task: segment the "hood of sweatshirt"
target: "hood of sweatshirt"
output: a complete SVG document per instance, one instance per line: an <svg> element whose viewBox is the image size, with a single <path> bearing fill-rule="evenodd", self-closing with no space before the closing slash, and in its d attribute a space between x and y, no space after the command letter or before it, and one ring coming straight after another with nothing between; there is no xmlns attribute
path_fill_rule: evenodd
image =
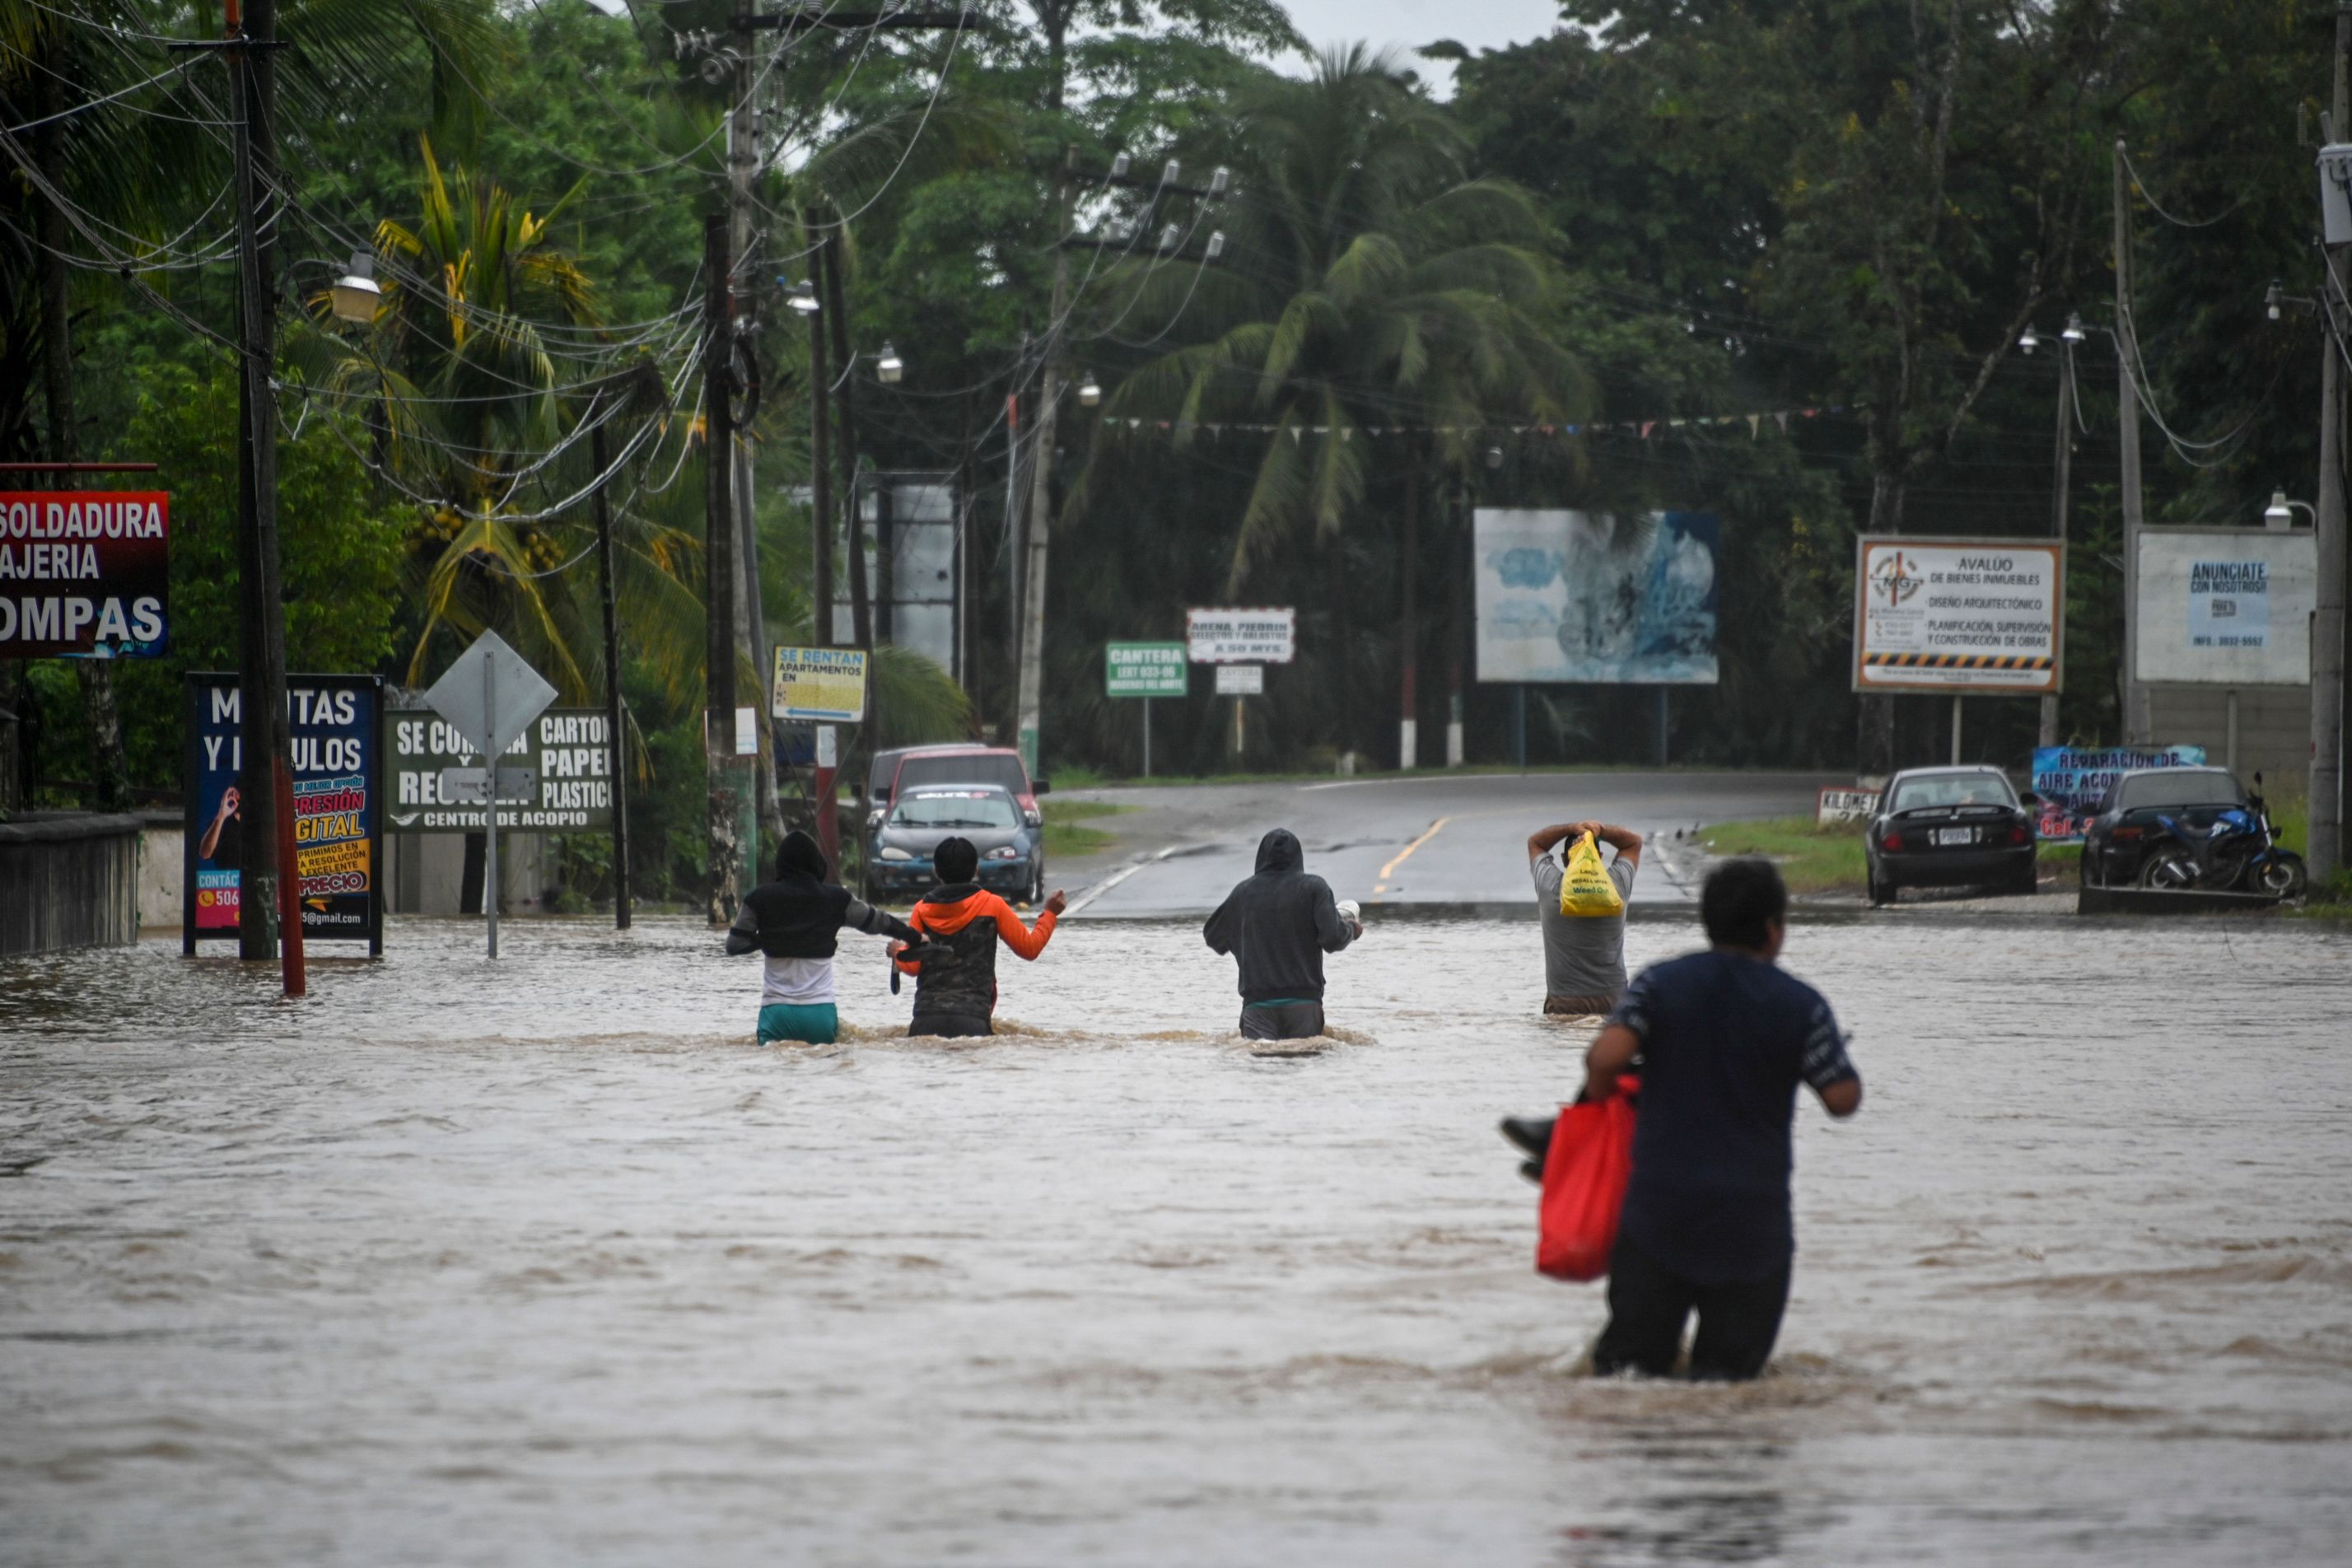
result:
<svg viewBox="0 0 2352 1568"><path fill-rule="evenodd" d="M1285 828L1276 828L1264 835L1258 848L1255 869L1260 876L1295 874L1304 869L1303 847L1294 833Z"/></svg>
<svg viewBox="0 0 2352 1568"><path fill-rule="evenodd" d="M777 866L778 880L806 879L822 882L827 875L828 868L823 850L813 836L803 830L795 829L788 833L779 849Z"/></svg>

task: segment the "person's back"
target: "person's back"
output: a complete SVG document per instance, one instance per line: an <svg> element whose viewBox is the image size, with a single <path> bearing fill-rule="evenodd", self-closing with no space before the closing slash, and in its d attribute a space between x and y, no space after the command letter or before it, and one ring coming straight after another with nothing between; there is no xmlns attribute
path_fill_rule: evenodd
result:
<svg viewBox="0 0 2352 1568"><path fill-rule="evenodd" d="M1790 1219L1791 1130L1798 1085L1811 1085L1834 1117L1849 1116L1860 1106L1861 1084L1826 999L1775 965L1785 934L1786 889L1769 862L1740 859L1717 868L1702 891L1702 914L1713 948L1650 967L1633 979L1587 1054L1587 1099L1609 1099L1623 1071L1640 1074L1632 1168L1609 1274L1610 1322L1594 1349L1595 1371L1671 1372L1687 1316L1696 1309L1700 1325L1690 1353L1693 1376L1744 1379L1760 1373L1775 1342L1789 1289L1795 1241Z"/></svg>
<svg viewBox="0 0 2352 1568"><path fill-rule="evenodd" d="M1565 853L1587 833L1613 852L1607 872L1621 901L1630 899L1644 841L1633 831L1591 820L1547 827L1529 837L1530 872L1538 907L1545 952L1547 1016L1580 1016L1607 1014L1626 985L1623 912L1597 916L1565 914L1560 908Z"/></svg>
<svg viewBox="0 0 2352 1568"><path fill-rule="evenodd" d="M1236 958L1239 989L1244 1004L1241 1028L1246 1037L1265 1039L1307 1038L1323 1033L1324 954L1339 952L1361 933L1361 922L1338 905L1326 880L1304 871L1302 846L1292 832L1277 827L1262 838L1253 876L1237 884L1203 926L1203 939L1213 951Z"/></svg>
<svg viewBox="0 0 2352 1568"><path fill-rule="evenodd" d="M1000 940L1025 960L1034 960L1046 947L1067 900L1058 889L1047 901L1034 927L1026 926L1001 897L977 886L978 852L969 840L950 837L934 849L934 866L941 883L915 906L908 921L914 932L932 945L933 955L919 961L899 960L899 969L917 977L918 985L908 1035L955 1037L990 1036L997 996L996 950Z"/></svg>
<svg viewBox="0 0 2352 1568"><path fill-rule="evenodd" d="M818 843L804 831L789 832L779 849L775 879L754 888L743 898L725 940L728 953L739 955L757 952L764 954L762 995L758 1025L759 1040L785 1039L815 1044L830 1043L838 1036L835 963L839 931L847 926L867 933L915 940L913 929L824 879L830 868Z"/></svg>

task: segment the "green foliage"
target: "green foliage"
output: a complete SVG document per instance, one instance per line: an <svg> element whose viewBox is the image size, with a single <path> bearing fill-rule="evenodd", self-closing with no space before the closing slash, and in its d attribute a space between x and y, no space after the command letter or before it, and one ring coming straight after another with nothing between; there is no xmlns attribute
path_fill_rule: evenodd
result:
<svg viewBox="0 0 2352 1568"><path fill-rule="evenodd" d="M239 664L235 376L223 368L199 374L168 362L150 365L137 381L130 422L107 456L153 461L172 496L169 649L163 658L117 661L114 668L132 778L141 784L168 788L180 781L184 671L235 669ZM405 539L403 516L382 499L352 449L355 433L316 412L278 450L280 563L289 671L336 673L374 671L391 650Z"/></svg>

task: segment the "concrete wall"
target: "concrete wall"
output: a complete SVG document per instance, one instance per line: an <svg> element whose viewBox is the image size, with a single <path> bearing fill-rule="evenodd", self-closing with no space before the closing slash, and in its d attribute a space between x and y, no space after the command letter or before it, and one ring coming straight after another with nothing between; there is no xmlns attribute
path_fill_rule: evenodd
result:
<svg viewBox="0 0 2352 1568"><path fill-rule="evenodd" d="M182 921L184 838L184 818L178 812L147 812L140 814L142 824L136 888L137 922L142 930L178 931Z"/></svg>
<svg viewBox="0 0 2352 1568"><path fill-rule="evenodd" d="M389 894L388 913L451 916L460 913L466 835L446 834L386 834L382 883ZM535 913L546 908L545 895L555 876L556 857L548 835L536 833L503 833L499 839L499 881L507 895L502 909L509 913Z"/></svg>
<svg viewBox="0 0 2352 1568"><path fill-rule="evenodd" d="M138 876L140 818L130 815L106 816L72 813L29 813L0 827L0 956L136 942L138 935Z"/></svg>
<svg viewBox="0 0 2352 1568"><path fill-rule="evenodd" d="M2310 692L2308 687L2248 687L2238 691L2237 749L2232 761L2229 744L2229 690L2218 686L2151 687L2148 691L2154 743L2202 745L2211 764L2231 766L2246 782L2256 770L2263 773L2268 792L2301 794L2307 788L2310 750Z"/></svg>

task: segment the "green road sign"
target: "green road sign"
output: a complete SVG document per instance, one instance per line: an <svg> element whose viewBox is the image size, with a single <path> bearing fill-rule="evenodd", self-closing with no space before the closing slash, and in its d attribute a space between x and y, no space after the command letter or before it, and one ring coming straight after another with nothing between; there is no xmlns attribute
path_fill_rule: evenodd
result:
<svg viewBox="0 0 2352 1568"><path fill-rule="evenodd" d="M1106 647L1107 697L1117 698L1184 697L1188 690L1189 664L1187 644L1181 642L1111 642Z"/></svg>

